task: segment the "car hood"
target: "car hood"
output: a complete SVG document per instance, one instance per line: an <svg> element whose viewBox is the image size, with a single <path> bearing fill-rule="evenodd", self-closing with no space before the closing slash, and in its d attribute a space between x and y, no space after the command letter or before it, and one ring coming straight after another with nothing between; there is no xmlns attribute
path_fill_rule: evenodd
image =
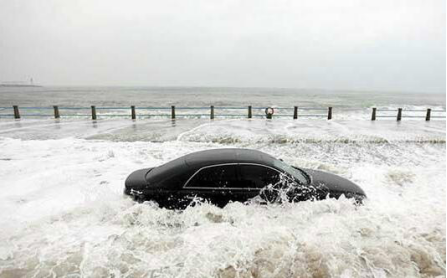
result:
<svg viewBox="0 0 447 278"><path fill-rule="evenodd" d="M320 188L322 187L333 193L353 193L359 195L366 196L365 192L356 184L348 180L337 175L317 170L307 169L302 169L311 177L311 184L315 186Z"/></svg>

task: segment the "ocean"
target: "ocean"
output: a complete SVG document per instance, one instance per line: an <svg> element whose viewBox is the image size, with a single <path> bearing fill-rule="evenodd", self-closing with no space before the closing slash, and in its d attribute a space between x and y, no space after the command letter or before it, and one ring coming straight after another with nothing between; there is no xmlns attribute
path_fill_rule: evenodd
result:
<svg viewBox="0 0 447 278"><path fill-rule="evenodd" d="M430 108L435 111L445 111L445 94L419 93L407 93L340 91L295 89L237 88L205 88L183 87L50 87L20 88L0 87L0 118L11 117L13 105L30 108L51 108L54 104L61 107L61 117L69 117L84 116L90 111L63 108L89 108L93 105L100 109L103 117L113 117L117 115L129 116L130 112L130 105L136 105L137 111L137 116L154 117L162 117L171 116L168 110L173 105L179 108L201 108L177 111L178 116L194 114L194 117L209 118L209 106L215 106L215 117L247 117L246 106L253 106L253 117L265 117L264 109L268 107L275 107L275 117L292 117L294 105L304 109L298 114L303 117L326 114L327 107L333 107L333 118L346 119L354 118L363 119L370 119L372 106L384 110L380 115L389 116L395 116L397 108L404 108L404 116L424 116L424 111L417 112L413 110L423 110ZM26 109L21 114L29 114L28 118L47 116L52 116L52 110ZM434 117L441 116L445 117L445 113L435 112ZM145 107L162 108L147 110L138 110ZM116 109L112 108L126 108L129 110ZM321 110L306 110L310 108Z"/></svg>
<svg viewBox="0 0 447 278"><path fill-rule="evenodd" d="M446 157L445 94L425 94L246 88L69 88L0 88L0 114L9 114L11 105L35 108L56 105L63 107L109 107L111 111L101 110L97 121L90 120L88 112L72 112L61 110L62 119L52 119L52 111L22 110L22 120L15 120L9 116L0 118L0 277L444 277L446 260ZM133 170L157 166L183 155L202 150L227 147L249 148L266 152L295 166L326 171L348 178L364 189L368 197L362 206L356 206L348 199L268 205L231 203L222 209L205 202L182 211L161 209L155 202L136 203L122 196L124 181ZM191 111L204 116L180 116L173 121L169 117L170 110L156 109L133 121L126 110L112 108L131 106L143 107L196 107ZM333 108L333 119L304 117L294 120L286 108L296 106L308 108ZM227 107L256 107L256 118L247 119L245 109L236 113ZM263 107L277 107L273 120L263 119ZM380 108L387 117L370 121L372 107ZM424 121L426 108L432 108L439 117ZM217 106L215 120L210 120L207 109L196 108ZM402 121L395 120L396 108L404 108ZM112 113L124 113L119 117L112 117ZM241 113L230 117L223 114Z"/></svg>

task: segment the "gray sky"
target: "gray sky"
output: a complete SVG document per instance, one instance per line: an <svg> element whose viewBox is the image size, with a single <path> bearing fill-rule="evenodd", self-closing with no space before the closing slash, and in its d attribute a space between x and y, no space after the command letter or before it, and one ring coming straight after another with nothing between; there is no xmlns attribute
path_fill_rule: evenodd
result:
<svg viewBox="0 0 447 278"><path fill-rule="evenodd" d="M86 85L211 86L280 87L429 92L445 92L446 33L445 20L446 11L445 0L317 0L307 1L285 0L162 0L158 1L74 0L70 1L50 0L0 0L0 81L25 80L32 76L36 82L48 85Z"/></svg>

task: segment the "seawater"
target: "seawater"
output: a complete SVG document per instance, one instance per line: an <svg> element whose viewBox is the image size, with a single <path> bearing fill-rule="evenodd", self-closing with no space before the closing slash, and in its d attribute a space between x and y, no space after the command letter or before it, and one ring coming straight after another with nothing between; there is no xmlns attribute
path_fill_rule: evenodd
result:
<svg viewBox="0 0 447 278"><path fill-rule="evenodd" d="M446 176L445 121L405 120L401 122L361 120L348 116L330 121L322 119L219 119L212 121L208 119L141 119L134 122L128 119L102 119L95 121L84 119L24 119L19 121L1 119L0 127L0 277L445 277L446 209L445 198ZM180 211L165 210L152 202L138 204L122 196L124 179L135 169L157 166L183 155L200 150L227 147L251 148L266 152L292 165L331 172L352 180L366 191L368 198L362 206L357 206L347 199L268 205L232 203L222 209L205 202ZM217 93L201 92L198 102L182 90L155 96L146 91L133 89L126 98L119 89L114 93L105 93L102 104L96 96L96 105L130 104L136 101L135 94L141 94L147 105L164 103L175 95L191 105L209 105L214 99L224 98L222 105L274 102L279 106L292 103L291 99L311 99L309 105L327 105L337 100L339 106L402 105L423 107L437 103L445 97L437 95L431 104L430 99L379 95L369 97L315 94L314 98L289 95L273 99L262 94L261 99L229 97L232 93ZM91 89L82 88L83 93L53 92L55 97L30 97L34 93L0 93L3 104L31 105L91 105L90 100L80 96Z"/></svg>
<svg viewBox="0 0 447 278"><path fill-rule="evenodd" d="M147 106L168 106L172 105L183 106L207 106L211 105L220 106L272 106L291 107L295 105L305 107L325 107L330 106L344 108L368 108L374 106L383 107L394 106L418 106L445 107L445 93L436 94L423 92L417 93L395 92L334 91L328 90L305 89L269 88L255 88L183 87L48 87L22 88L0 87L0 102L1 106L19 105L24 106L50 106L54 105L67 106L88 106L92 105L103 106L128 106L132 105Z"/></svg>

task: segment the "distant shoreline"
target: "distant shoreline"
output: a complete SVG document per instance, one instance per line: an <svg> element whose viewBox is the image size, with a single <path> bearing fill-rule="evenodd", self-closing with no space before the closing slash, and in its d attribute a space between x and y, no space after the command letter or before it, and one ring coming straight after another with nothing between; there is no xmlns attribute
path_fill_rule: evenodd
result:
<svg viewBox="0 0 447 278"><path fill-rule="evenodd" d="M20 84L0 84L0 87L42 87L44 86L36 85Z"/></svg>
<svg viewBox="0 0 447 278"><path fill-rule="evenodd" d="M239 93L239 90L269 92L292 92L297 91L309 93L330 94L361 94L365 93L376 94L399 94L422 95L445 95L446 91L404 91L382 90L352 89L338 89L316 88L272 87L263 87L223 86L166 86L144 85L68 85L46 85L14 84L8 84L0 83L0 87L28 87L43 88L41 87L56 89L124 89L149 89L172 90L176 90L195 89L205 91L222 90L235 91Z"/></svg>

